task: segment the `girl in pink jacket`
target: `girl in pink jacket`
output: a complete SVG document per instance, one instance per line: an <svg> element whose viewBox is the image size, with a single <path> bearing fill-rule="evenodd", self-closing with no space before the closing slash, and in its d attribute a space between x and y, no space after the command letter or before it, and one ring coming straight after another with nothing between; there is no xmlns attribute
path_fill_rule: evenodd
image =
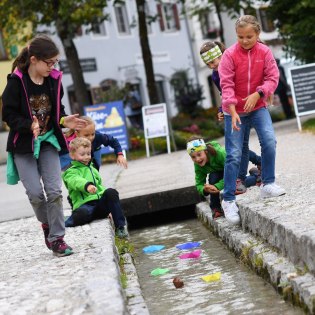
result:
<svg viewBox="0 0 315 315"><path fill-rule="evenodd" d="M226 219L233 224L239 224L240 219L234 193L236 180L240 165L245 131L249 124L256 130L261 147L262 173L261 197L264 198L280 196L285 194L285 190L275 184L275 166L276 142L271 118L267 106L266 100L275 90L278 84L279 74L276 62L270 49L259 41L260 27L255 16L245 15L236 20L236 32L238 42L226 50L221 59L219 66L220 83L222 90L222 106L225 119L225 147L227 152L224 174L224 191L222 205Z"/></svg>

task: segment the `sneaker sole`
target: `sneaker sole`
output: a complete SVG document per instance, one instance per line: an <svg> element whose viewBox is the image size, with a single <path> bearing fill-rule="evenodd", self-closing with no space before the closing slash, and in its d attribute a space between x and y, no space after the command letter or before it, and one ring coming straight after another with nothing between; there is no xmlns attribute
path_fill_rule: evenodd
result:
<svg viewBox="0 0 315 315"><path fill-rule="evenodd" d="M53 255L57 257L61 257L68 256L73 254L73 251L69 250L67 250L63 253L53 252Z"/></svg>

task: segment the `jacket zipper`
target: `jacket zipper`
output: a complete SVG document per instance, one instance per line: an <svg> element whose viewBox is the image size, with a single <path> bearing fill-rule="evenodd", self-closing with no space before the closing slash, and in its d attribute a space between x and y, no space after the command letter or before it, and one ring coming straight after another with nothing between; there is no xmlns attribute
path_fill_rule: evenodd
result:
<svg viewBox="0 0 315 315"><path fill-rule="evenodd" d="M251 95L250 94L250 89L251 73L251 60L250 56L251 50L249 50L248 53L248 94L247 96Z"/></svg>

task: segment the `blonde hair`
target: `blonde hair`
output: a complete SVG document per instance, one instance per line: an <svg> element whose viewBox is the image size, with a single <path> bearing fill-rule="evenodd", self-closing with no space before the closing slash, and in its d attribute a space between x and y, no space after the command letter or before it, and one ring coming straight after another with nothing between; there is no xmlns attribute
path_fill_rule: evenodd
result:
<svg viewBox="0 0 315 315"><path fill-rule="evenodd" d="M82 137L78 137L74 139L69 143L69 152L71 153L75 153L80 147L87 148L91 148L91 144L90 140L87 139Z"/></svg>
<svg viewBox="0 0 315 315"><path fill-rule="evenodd" d="M87 126L92 125L96 126L95 125L95 123L92 118L91 118L87 116L80 116L79 118L87 122ZM65 137L67 138L74 134L77 131L74 129L69 129L65 132L64 133Z"/></svg>
<svg viewBox="0 0 315 315"><path fill-rule="evenodd" d="M210 144L206 144L207 149L206 150L210 155L214 156L218 153L217 152L214 147ZM186 142L186 144L194 140L202 139L205 140L202 137L195 135L191 136Z"/></svg>
<svg viewBox="0 0 315 315"><path fill-rule="evenodd" d="M261 27L258 21L255 16L249 15L243 15L237 19L235 23L235 27L236 29L248 26L249 25L251 25L256 33L260 33L261 29Z"/></svg>

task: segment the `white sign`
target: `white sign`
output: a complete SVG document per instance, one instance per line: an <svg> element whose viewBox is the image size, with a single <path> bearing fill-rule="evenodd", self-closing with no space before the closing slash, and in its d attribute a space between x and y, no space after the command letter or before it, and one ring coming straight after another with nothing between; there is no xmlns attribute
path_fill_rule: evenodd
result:
<svg viewBox="0 0 315 315"><path fill-rule="evenodd" d="M143 122L144 126L144 131L146 142L147 156L149 156L149 152L148 139L159 137L167 137L167 145L168 153L170 153L170 146L169 133L167 113L166 104L162 103L148 106L143 106L142 109Z"/></svg>
<svg viewBox="0 0 315 315"><path fill-rule="evenodd" d="M169 135L168 126L167 114L166 110L166 106L165 102L160 104L153 105L149 106L146 106L142 107L143 120L144 126L145 137L149 139L150 138L160 137L167 136Z"/></svg>

